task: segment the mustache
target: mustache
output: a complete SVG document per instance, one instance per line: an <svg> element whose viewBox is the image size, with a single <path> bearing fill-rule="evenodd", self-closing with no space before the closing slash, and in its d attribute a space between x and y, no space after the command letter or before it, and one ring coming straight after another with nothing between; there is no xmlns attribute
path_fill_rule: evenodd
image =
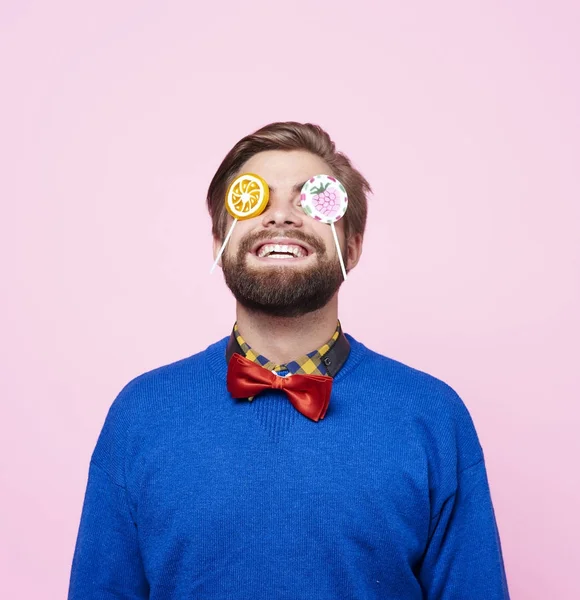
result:
<svg viewBox="0 0 580 600"><path fill-rule="evenodd" d="M283 230L279 231L266 231L250 233L241 240L239 247L239 252L244 254L250 251L254 246L260 242L266 241L280 237L292 239L303 242L313 248L316 253L320 255L324 254L326 250L325 246L321 239L312 235L303 232L298 230Z"/></svg>

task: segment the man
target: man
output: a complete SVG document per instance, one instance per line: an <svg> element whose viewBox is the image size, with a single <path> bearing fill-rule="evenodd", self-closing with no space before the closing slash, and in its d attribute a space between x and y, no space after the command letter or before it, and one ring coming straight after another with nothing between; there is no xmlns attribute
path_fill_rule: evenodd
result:
<svg viewBox="0 0 580 600"><path fill-rule="evenodd" d="M241 140L225 158L209 187L208 204L213 223L216 256L232 221L223 205L228 185L241 173L255 173L268 183L270 199L261 215L237 223L221 260L225 278L237 301L237 319L231 335L196 355L137 377L122 390L110 409L91 460L87 490L72 569L69 598L183 599L388 599L495 600L509 597L482 449L469 414L461 399L444 382L375 353L342 331L338 318L338 290L343 280L331 227L304 214L299 203L302 184L318 173L333 176L345 186L350 206L336 228L347 270L355 268L361 254L369 184L320 128L309 124L274 123Z"/></svg>

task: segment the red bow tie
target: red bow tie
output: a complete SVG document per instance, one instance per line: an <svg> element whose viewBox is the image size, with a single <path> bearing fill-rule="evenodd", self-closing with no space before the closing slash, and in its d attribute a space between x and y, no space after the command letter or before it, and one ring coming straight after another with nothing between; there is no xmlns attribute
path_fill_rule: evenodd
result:
<svg viewBox="0 0 580 600"><path fill-rule="evenodd" d="M330 376L296 374L283 377L272 372L238 354L233 354L229 362L227 377L227 389L234 398L250 398L267 389L281 389L286 393L291 404L300 412L311 420L317 421L325 417L329 402L333 380Z"/></svg>

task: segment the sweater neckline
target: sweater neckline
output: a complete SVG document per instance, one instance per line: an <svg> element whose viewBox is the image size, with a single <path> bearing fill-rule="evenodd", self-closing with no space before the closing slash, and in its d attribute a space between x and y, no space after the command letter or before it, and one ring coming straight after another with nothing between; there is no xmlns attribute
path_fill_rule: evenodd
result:
<svg viewBox="0 0 580 600"><path fill-rule="evenodd" d="M205 352L208 363L212 372L221 382L226 382L227 370L226 350L229 337L228 335L208 347ZM360 362L364 355L365 351L368 351L363 344L359 342L349 334L344 333L350 344L350 352L346 361L337 374L333 378L335 382L339 381L354 369Z"/></svg>

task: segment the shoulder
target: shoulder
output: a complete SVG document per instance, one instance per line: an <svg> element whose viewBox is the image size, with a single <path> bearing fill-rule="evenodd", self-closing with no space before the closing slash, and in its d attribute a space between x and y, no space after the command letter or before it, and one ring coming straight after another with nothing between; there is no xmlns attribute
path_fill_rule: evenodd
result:
<svg viewBox="0 0 580 600"><path fill-rule="evenodd" d="M453 410L464 409L465 405L457 393L449 384L433 375L415 368L409 365L370 349L352 336L348 336L358 376L369 382L373 383L378 390L386 390L390 392L396 392L398 396L411 398L418 402L429 397L429 404L439 403L438 408L446 407Z"/></svg>
<svg viewBox="0 0 580 600"><path fill-rule="evenodd" d="M192 391L200 387L210 387L216 385L216 375L210 364L212 360L217 361L216 357L225 355L226 337L195 354L150 370L136 376L125 384L114 399L109 409L105 420L104 429L112 428L122 431L135 426L141 421L151 421L151 417L192 396Z"/></svg>
<svg viewBox="0 0 580 600"><path fill-rule="evenodd" d="M371 395L377 399L379 412L384 406L387 414L392 414L392 410L395 406L399 415L403 413L411 432L429 446L436 443L445 452L451 452L451 448L455 448L459 453L459 468L464 468L476 463L483 458L483 453L471 414L464 401L452 386L435 376L415 368L370 349L352 337L348 336L353 354L358 358L356 367L353 371Z"/></svg>
<svg viewBox="0 0 580 600"><path fill-rule="evenodd" d="M216 385L217 378L210 365L212 357L224 356L226 339L224 338L202 351L190 356L145 372L135 377L125 384L112 402L106 416L91 460L106 471L117 481L122 481L123 473L121 457L125 454L127 445L139 430L157 427L163 417L190 404L196 390L205 386L206 390Z"/></svg>
<svg viewBox="0 0 580 600"><path fill-rule="evenodd" d="M227 338L223 338L202 351L192 355L147 371L133 378L122 388L113 404L125 407L129 407L141 400L148 399L152 401L163 397L168 393L174 393L191 386L193 382L202 382L213 373L210 363L218 356L225 356L225 345Z"/></svg>

